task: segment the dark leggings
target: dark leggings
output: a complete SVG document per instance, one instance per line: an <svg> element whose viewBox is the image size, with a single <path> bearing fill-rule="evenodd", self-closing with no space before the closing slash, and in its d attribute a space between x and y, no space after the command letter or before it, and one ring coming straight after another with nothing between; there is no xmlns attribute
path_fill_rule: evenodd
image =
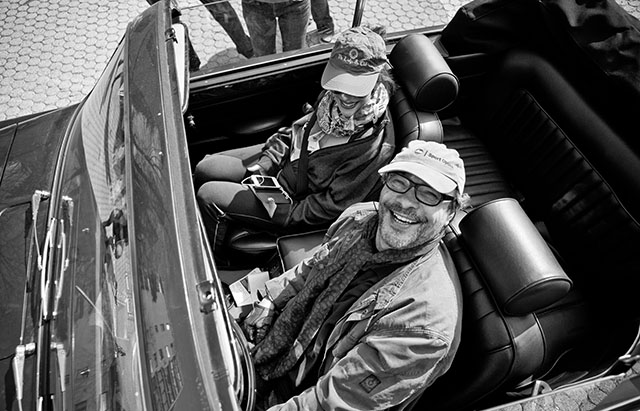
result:
<svg viewBox="0 0 640 411"><path fill-rule="evenodd" d="M249 227L270 231L277 231L283 227L272 222L262 203L256 198L251 190L239 183L248 175L246 167L256 162L260 155L263 144L231 150L207 156L196 165L194 179L197 192L197 199L206 228L210 243L214 248L219 246L224 238L229 221L234 221Z"/></svg>

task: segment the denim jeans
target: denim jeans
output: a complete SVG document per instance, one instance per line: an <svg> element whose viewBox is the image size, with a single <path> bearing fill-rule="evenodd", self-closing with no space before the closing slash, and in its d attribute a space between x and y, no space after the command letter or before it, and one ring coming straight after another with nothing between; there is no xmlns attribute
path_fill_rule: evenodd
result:
<svg viewBox="0 0 640 411"><path fill-rule="evenodd" d="M261 56L276 53L276 26L279 25L284 51L294 50L306 47L306 31L310 13L310 0L295 0L273 3L269 3L256 0L242 0L243 13L252 42L255 56Z"/></svg>
<svg viewBox="0 0 640 411"><path fill-rule="evenodd" d="M325 30L329 30L333 32L335 28L333 19L330 13L329 5L327 0L311 0L311 13L317 29L319 31Z"/></svg>
<svg viewBox="0 0 640 411"><path fill-rule="evenodd" d="M235 10L228 1L210 0L200 0L206 7L215 20L220 24L236 46L238 53L248 58L252 57L253 55L252 45L249 36L245 33L240 20Z"/></svg>

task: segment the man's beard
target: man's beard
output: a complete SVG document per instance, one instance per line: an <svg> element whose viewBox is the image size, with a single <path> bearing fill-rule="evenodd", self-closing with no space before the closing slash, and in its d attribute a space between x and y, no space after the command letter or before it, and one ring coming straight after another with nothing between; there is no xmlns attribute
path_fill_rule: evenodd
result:
<svg viewBox="0 0 640 411"><path fill-rule="evenodd" d="M425 217L421 217L411 210L404 209L400 206L394 203L388 204L380 204L378 228L377 234L383 242L393 249L407 249L425 244L433 240L441 234L443 227L437 227ZM412 220L412 224L406 223L406 220Z"/></svg>

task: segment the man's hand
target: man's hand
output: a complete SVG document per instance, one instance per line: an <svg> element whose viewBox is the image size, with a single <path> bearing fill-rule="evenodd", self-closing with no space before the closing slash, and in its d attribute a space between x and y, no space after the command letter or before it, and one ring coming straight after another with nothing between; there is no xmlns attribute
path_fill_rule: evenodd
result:
<svg viewBox="0 0 640 411"><path fill-rule="evenodd" d="M249 341L257 344L264 339L272 324L275 318L275 306L269 298L264 298L252 310L245 319L242 326L245 335Z"/></svg>

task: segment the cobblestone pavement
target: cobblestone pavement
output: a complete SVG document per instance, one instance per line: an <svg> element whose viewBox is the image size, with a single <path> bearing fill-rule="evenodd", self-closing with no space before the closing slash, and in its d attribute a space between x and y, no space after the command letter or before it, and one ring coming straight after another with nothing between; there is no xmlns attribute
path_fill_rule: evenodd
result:
<svg viewBox="0 0 640 411"><path fill-rule="evenodd" d="M550 393L540 395L534 398L517 402L501 407L497 407L485 411L586 411L593 410L602 400L627 379L640 373L640 363L636 363L628 372L624 374L603 379L594 383L586 383L580 384L574 387L570 387Z"/></svg>
<svg viewBox="0 0 640 411"><path fill-rule="evenodd" d="M0 15L3 23L0 35L0 119L5 119L58 107L64 107L77 102L90 91L122 36L128 22L148 6L145 1L129 1L98 2L86 0L52 0L44 1L14 0L0 0Z"/></svg>
<svg viewBox="0 0 640 411"><path fill-rule="evenodd" d="M0 17L2 24L0 35L0 120L70 105L80 101L92 88L125 31L128 22L149 6L146 0L114 0L99 2L95 0L0 0ZM385 25L389 32L446 23L466 0L441 0L428 3L429 13L425 12L425 0L368 0L362 23ZM226 34L198 0L177 0L183 14L182 19L188 24L194 46L202 62L201 68L206 69L214 65L229 64L244 58L239 56ZM329 4L336 24L336 32L351 26L354 1L329 0ZM619 0L620 5L640 19L640 0ZM317 44L318 38L313 35L315 27L311 22L309 28L310 45ZM230 0L231 5L241 14L240 0Z"/></svg>

